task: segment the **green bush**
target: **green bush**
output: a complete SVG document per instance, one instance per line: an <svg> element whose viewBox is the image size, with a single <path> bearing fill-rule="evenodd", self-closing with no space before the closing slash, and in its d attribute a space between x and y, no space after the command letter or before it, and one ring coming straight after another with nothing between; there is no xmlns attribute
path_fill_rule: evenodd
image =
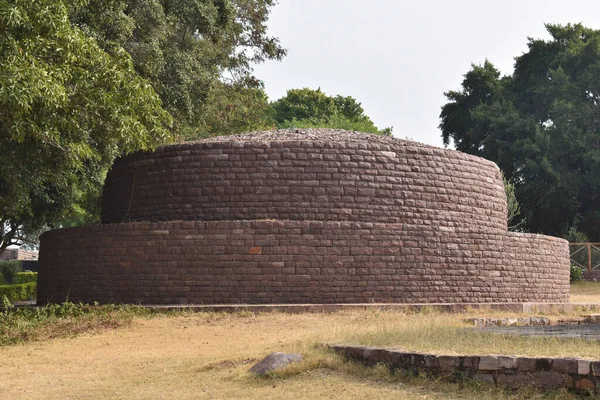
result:
<svg viewBox="0 0 600 400"><path fill-rule="evenodd" d="M16 273L22 271L21 265L21 261L0 261L0 271L4 278L4 283L8 284L12 283Z"/></svg>
<svg viewBox="0 0 600 400"><path fill-rule="evenodd" d="M37 284L34 282L30 282L28 283L8 285L0 285L0 300L4 295L10 302L21 301L25 301L34 299L36 295L37 288Z"/></svg>
<svg viewBox="0 0 600 400"><path fill-rule="evenodd" d="M570 282L579 282L583 280L583 269L575 264L571 264L570 267Z"/></svg>
<svg viewBox="0 0 600 400"><path fill-rule="evenodd" d="M15 284L21 284L33 282L37 282L37 272L17 272L14 277L12 283Z"/></svg>

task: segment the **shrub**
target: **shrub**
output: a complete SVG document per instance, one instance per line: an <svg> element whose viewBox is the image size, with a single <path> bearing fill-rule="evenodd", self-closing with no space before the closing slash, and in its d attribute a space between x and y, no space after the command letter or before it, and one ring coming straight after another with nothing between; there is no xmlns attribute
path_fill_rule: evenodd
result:
<svg viewBox="0 0 600 400"><path fill-rule="evenodd" d="M583 280L583 269L575 264L571 264L570 267L570 282L578 282Z"/></svg>
<svg viewBox="0 0 600 400"><path fill-rule="evenodd" d="M37 272L17 272L14 277L12 283L15 284L21 284L33 282L37 282Z"/></svg>
<svg viewBox="0 0 600 400"><path fill-rule="evenodd" d="M0 285L0 298L6 297L10 302L31 300L36 296L37 286L36 282L28 282L28 283L8 285Z"/></svg>
<svg viewBox="0 0 600 400"><path fill-rule="evenodd" d="M14 277L16 273L21 271L21 261L0 261L0 271L4 278L4 282L9 284L13 282Z"/></svg>
<svg viewBox="0 0 600 400"><path fill-rule="evenodd" d="M146 308L132 305L93 305L66 303L60 304L52 304L41 307L34 307L10 308L10 301L4 301L5 307L4 312L0 312L0 346L10 345L27 341L39 340L60 337L69 337L86 332L92 332L115 328L129 324L135 316L150 316L156 313ZM0 294L0 307L2 304L2 294Z"/></svg>

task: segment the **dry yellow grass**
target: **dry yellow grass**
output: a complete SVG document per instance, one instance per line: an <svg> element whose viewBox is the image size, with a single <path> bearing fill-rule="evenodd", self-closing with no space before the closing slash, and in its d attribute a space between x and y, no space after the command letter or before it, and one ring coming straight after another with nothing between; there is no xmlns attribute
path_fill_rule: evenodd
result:
<svg viewBox="0 0 600 400"><path fill-rule="evenodd" d="M0 398L12 399L238 399L314 398L481 399L532 398L542 396L534 392L518 392L513 394L485 386L468 385L464 388L451 384L392 376L382 369L365 369L346 363L338 357L320 350L315 344L326 342L387 343L410 349L451 353L476 352L479 346L490 346L493 352L510 354L555 353L586 356L600 354L600 345L572 342L566 347L533 339L528 345L526 338L516 346L512 341L490 337L474 342L456 329L465 326L460 315L429 314L425 315L408 315L388 312L357 311L329 314L201 314L175 317L137 318L130 327L76 338L34 342L0 349ZM306 355L306 361L268 379L255 378L246 371L253 363L273 351L298 352ZM549 398L574 398L569 394L560 392Z"/></svg>
<svg viewBox="0 0 600 400"><path fill-rule="evenodd" d="M570 301L573 303L595 303L600 304L600 283L594 282L580 282L571 284L571 292Z"/></svg>

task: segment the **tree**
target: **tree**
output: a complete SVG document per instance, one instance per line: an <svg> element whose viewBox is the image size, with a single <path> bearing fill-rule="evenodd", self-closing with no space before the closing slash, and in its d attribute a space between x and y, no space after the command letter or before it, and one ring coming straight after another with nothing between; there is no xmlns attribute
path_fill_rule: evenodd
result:
<svg viewBox="0 0 600 400"><path fill-rule="evenodd" d="M193 139L218 135L225 135L260 130L266 130L274 128L274 123L270 117L270 105L268 97L263 88L262 82L256 80L252 83L240 82L221 82L214 85L210 93L205 109L205 115L203 125L188 133L187 139Z"/></svg>
<svg viewBox="0 0 600 400"><path fill-rule="evenodd" d="M507 201L507 225L509 231L515 231L526 221L522 219L519 221L515 220L520 214L520 206L516 197L515 192L515 188L514 184L507 179L502 172L501 172L504 189L506 195Z"/></svg>
<svg viewBox="0 0 600 400"><path fill-rule="evenodd" d="M502 77L489 61L480 66L474 66L465 76L461 90L446 93L449 102L442 107L440 128L446 146L452 141L458 150L481 156L496 162L515 186L515 190L528 230L565 237L573 227L583 232L592 240L600 240L600 31L577 25L546 25L551 40L529 39L528 51L517 58L512 75Z"/></svg>
<svg viewBox="0 0 600 400"><path fill-rule="evenodd" d="M328 96L319 89L315 90L305 88L288 90L286 96L272 103L272 118L279 128L288 128L292 127L303 128L324 127L360 131L364 132L391 135L392 128L385 128L381 130L376 127L369 117L365 115L361 104L351 97L345 97L338 95L334 97Z"/></svg>
<svg viewBox="0 0 600 400"><path fill-rule="evenodd" d="M38 0L0 0L0 157L0 253L9 245L23 243L32 232L56 225L81 198L81 192L89 186L97 187L103 172L119 153L149 148L169 140L171 119L168 113L162 109L160 100L150 84L136 73L129 54L118 46L111 47L110 52L103 51L94 40L69 22L69 15L86 6L86 1Z"/></svg>
<svg viewBox="0 0 600 400"><path fill-rule="evenodd" d="M268 59L280 59L287 53L279 44L278 39L267 35L266 23L274 0L91 0L87 7L77 9L70 15L75 24L97 40L104 50L110 52L114 46L122 47L131 55L135 69L139 75L149 81L162 100L163 106L174 118L176 133L186 138L193 137L196 131L203 135L217 123L212 112L227 98L243 97L256 90L258 81L252 75L252 65ZM216 124L221 129L226 129L225 120L232 121L238 116L239 108L231 115L224 116L222 121Z"/></svg>

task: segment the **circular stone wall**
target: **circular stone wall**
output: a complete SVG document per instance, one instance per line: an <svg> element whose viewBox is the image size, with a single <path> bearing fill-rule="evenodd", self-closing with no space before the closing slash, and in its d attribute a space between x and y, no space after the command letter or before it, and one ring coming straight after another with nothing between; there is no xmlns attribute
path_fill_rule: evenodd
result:
<svg viewBox="0 0 600 400"><path fill-rule="evenodd" d="M42 236L38 301L130 302L152 304L311 303L568 302L569 289L569 256L567 242L553 237L507 233L505 196L498 168L491 162L461 153L379 136L331 130L305 130L254 133L163 147L152 153L139 153L117 160L106 181L102 211L103 226L56 230Z"/></svg>

